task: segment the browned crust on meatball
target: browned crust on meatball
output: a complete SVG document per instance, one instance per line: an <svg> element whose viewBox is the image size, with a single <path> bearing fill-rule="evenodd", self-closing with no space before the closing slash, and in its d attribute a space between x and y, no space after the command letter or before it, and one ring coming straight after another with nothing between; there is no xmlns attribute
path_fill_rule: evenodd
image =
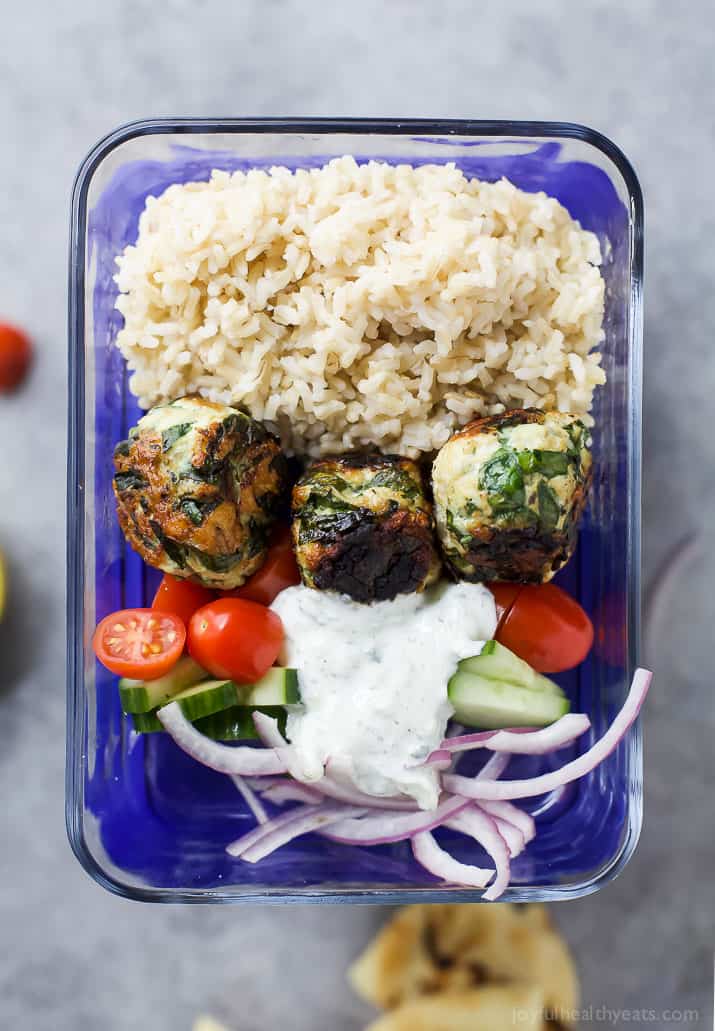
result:
<svg viewBox="0 0 715 1031"><path fill-rule="evenodd" d="M382 519L366 513L358 523L327 546L314 543L300 548L300 565L309 585L322 590L331 590L348 595L355 600L364 603L391 599L399 594L417 592L436 579L440 565L435 551L430 523L427 517L399 510Z"/></svg>
<svg viewBox="0 0 715 1031"><path fill-rule="evenodd" d="M185 493L185 479L179 491L165 460L160 432L142 431L115 452L115 476L113 484L119 522L128 543L153 567L215 587L230 589L239 586L263 564L268 534L281 499L287 488L285 462L277 439L262 431L246 433L245 423L238 423L233 433L220 428L196 428L187 477L190 482L190 494ZM201 556L208 564L204 573L201 568Z"/></svg>
<svg viewBox="0 0 715 1031"><path fill-rule="evenodd" d="M419 591L438 578L441 565L436 545L436 535L431 505L426 497L421 471L414 461L397 456L351 454L312 463L293 491L293 533L297 559L304 584L313 588L341 592L362 603L392 599L398 594Z"/></svg>
<svg viewBox="0 0 715 1031"><path fill-rule="evenodd" d="M487 431L498 431L514 425L544 423L547 414L542 411L535 409L512 409L500 414L481 417L470 422L450 437L450 441L455 439L466 438L479 435Z"/></svg>

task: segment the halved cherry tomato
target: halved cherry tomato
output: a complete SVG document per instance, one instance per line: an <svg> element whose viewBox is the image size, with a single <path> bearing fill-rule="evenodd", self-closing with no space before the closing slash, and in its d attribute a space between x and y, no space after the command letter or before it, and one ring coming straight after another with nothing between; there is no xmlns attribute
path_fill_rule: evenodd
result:
<svg viewBox="0 0 715 1031"><path fill-rule="evenodd" d="M0 392L10 392L18 386L26 374L32 358L32 346L28 337L23 331L11 325L0 323Z"/></svg>
<svg viewBox="0 0 715 1031"><path fill-rule="evenodd" d="M265 561L261 568L240 587L228 592L224 592L223 596L244 599L268 606L283 589L300 583L301 578L294 554L290 529L282 526L277 532L270 547Z"/></svg>
<svg viewBox="0 0 715 1031"><path fill-rule="evenodd" d="M170 613L179 616L187 629L192 615L199 608L207 604L215 598L215 594L210 590L200 585L165 574L158 588L152 603L152 610L161 612Z"/></svg>
<svg viewBox="0 0 715 1031"><path fill-rule="evenodd" d="M490 584L498 606L505 610L501 615L495 636L497 640L527 662L539 673L557 673L573 668L582 662L592 647L594 632L590 617L573 598L556 585L548 583L537 585ZM511 593L511 587L518 588L514 597Z"/></svg>
<svg viewBox="0 0 715 1031"><path fill-rule="evenodd" d="M183 623L178 616L144 608L121 610L106 616L97 626L93 640L94 651L99 661L112 672L122 677L146 680L156 679L169 671L181 657L186 637L186 631Z"/></svg>
<svg viewBox="0 0 715 1031"><path fill-rule="evenodd" d="M188 646L189 652L196 662L218 678L235 680L242 683L254 683L273 665L278 655L284 636L282 623L278 615L271 610L254 602L232 598L223 598L212 602L196 611L189 622Z"/></svg>

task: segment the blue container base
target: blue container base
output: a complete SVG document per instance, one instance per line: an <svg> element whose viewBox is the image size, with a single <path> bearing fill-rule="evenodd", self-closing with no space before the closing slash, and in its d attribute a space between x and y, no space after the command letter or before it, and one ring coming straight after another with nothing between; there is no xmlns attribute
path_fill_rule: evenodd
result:
<svg viewBox="0 0 715 1031"><path fill-rule="evenodd" d="M138 899L232 902L237 899L340 901L474 900L480 893L441 886L413 860L408 843L361 849L333 844L315 835L297 840L255 866L227 857L224 846L253 825L250 813L229 779L198 766L162 736L136 737L119 710L115 679L99 666L85 688L95 699L85 711L84 658L71 642L68 825L73 846L90 873L111 889ZM594 654L577 672L561 678L577 709L590 713L594 731L579 744L580 751L600 735L622 701L634 654L633 630L638 578L630 566L638 512L632 509L637 473L632 465L634 419L630 380L633 313L630 306L633 269L639 275L639 224L634 255L631 217L603 163L621 158L590 131L559 127L507 127L495 154L492 138L469 139L462 125L462 136L413 137L414 163L454 160L468 175L494 181L504 175L526 191L545 190L610 246L603 270L608 286L603 361L610 381L597 400L594 451L597 479L576 555L559 580L590 612L598 634ZM114 257L136 238L138 219L146 200L173 183L208 178L213 167L228 170L284 164L294 168L319 166L334 153L272 154L188 146L176 136L166 143L162 158L121 163L92 204L85 255L81 232L94 165L89 163L75 190L73 291L84 293L85 256L97 271L87 289L93 313L94 417L96 468L87 470L86 486L93 498L94 540L82 541L82 494L77 492L85 425L71 418L70 557L76 584L70 584L70 632L78 633L84 604L94 604L97 620L113 609L149 603L158 578L124 545L113 511L110 455L140 414L128 387L125 366L113 343L121 320L115 310ZM537 816L538 836L513 864L512 887L506 897L521 899L570 897L594 891L623 865L635 845L640 824L640 754L637 736L583 781L525 806ZM461 861L487 865L488 859L473 842L453 832L439 831L438 837ZM578 749L545 760L514 758L506 777L527 776L567 761ZM583 140L600 156L597 163L565 158L565 140ZM75 297L74 376L84 341L81 302ZM625 161L618 165L640 219L638 188ZM394 163L405 161L375 137L374 154ZM85 553L94 556L96 583L84 583ZM85 380L74 384L71 402L80 412ZM497 132L474 123L477 136ZM464 771L482 759L465 758ZM513 153L503 153L513 133Z"/></svg>

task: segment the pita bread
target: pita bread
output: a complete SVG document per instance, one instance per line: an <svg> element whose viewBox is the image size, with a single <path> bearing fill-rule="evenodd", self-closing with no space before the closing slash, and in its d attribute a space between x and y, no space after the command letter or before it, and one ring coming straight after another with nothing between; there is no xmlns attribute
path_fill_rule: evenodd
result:
<svg viewBox="0 0 715 1031"><path fill-rule="evenodd" d="M568 1024L567 1016L579 1005L578 981L568 948L552 926L546 908L538 905L422 905L403 908L379 933L349 971L349 977L357 993L378 1007L390 1009L422 996L445 992L462 992L485 985L502 984L531 986L540 989L546 1011Z"/></svg>
<svg viewBox="0 0 715 1031"><path fill-rule="evenodd" d="M466 991L424 996L408 1001L379 1018L368 1027L367 1031L506 1031L516 1028L526 1031L545 1031L546 1027L543 1018L544 998L538 988L518 985L504 986L487 986Z"/></svg>

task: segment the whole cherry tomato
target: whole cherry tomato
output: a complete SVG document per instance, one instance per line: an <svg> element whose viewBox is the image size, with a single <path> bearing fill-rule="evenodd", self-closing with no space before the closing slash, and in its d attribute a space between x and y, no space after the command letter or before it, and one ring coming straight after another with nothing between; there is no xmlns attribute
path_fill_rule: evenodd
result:
<svg viewBox="0 0 715 1031"><path fill-rule="evenodd" d="M241 683L251 683L260 679L276 660L284 637L283 627L279 616L271 610L254 602L233 598L221 598L197 610L189 622L188 651L198 664L218 678L235 680Z"/></svg>
<svg viewBox="0 0 715 1031"><path fill-rule="evenodd" d="M161 612L172 613L180 617L187 629L192 615L199 608L207 604L215 598L214 592L200 585L187 580L177 579L169 574L165 574L158 588L152 603L152 609Z"/></svg>

